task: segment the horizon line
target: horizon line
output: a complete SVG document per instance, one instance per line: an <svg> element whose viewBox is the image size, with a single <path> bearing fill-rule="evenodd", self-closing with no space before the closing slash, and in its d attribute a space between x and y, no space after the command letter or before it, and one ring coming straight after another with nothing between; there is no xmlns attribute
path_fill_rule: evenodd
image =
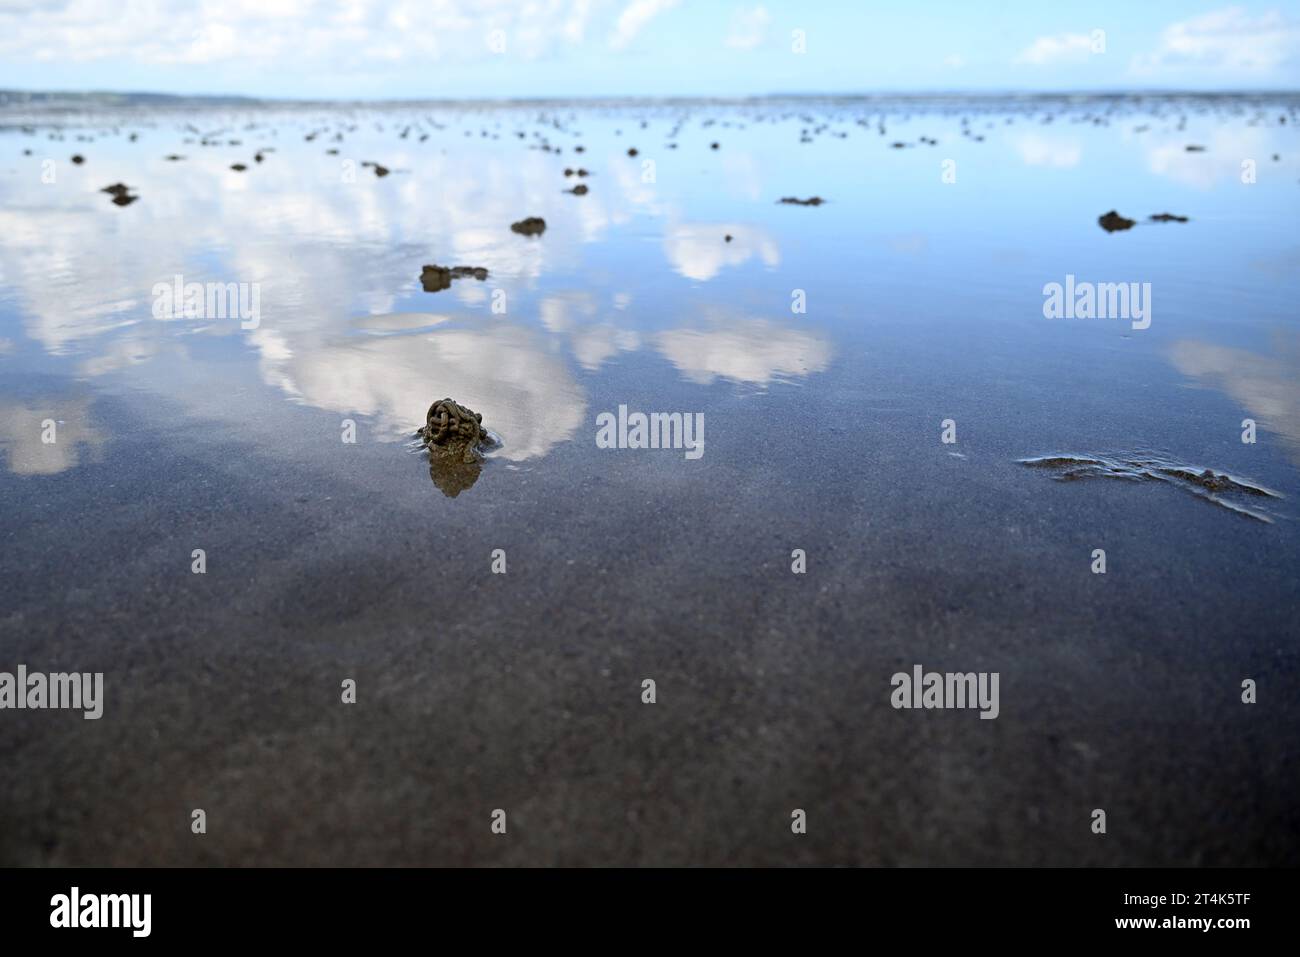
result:
<svg viewBox="0 0 1300 957"><path fill-rule="evenodd" d="M148 90L119 90L97 89L55 90L0 89L0 107L37 100L107 98L134 98L170 101L191 101L238 102L263 105L375 105L467 104L626 103L738 103L787 100L858 100L963 98L967 99L1154 98L1198 97L1207 98L1300 97L1300 88L1206 89L1135 87L1061 90L989 89L972 90L934 89L856 91L772 92L749 94L591 94L531 96L498 95L449 97L423 96L355 98L308 98L211 92L199 93L171 93Z"/></svg>

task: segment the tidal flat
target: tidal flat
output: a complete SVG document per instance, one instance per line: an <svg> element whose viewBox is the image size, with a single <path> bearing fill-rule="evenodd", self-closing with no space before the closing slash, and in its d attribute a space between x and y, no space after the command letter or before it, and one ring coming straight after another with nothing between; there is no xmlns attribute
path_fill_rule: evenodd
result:
<svg viewBox="0 0 1300 957"><path fill-rule="evenodd" d="M1279 865L1300 863L1300 314L1300 97L1246 95L370 104L10 104L0 120L0 672L103 673L100 719L49 709L0 710L0 865ZM891 705L891 676L916 669L999 675L997 714ZM485 452L442 472L415 433L443 396L481 417ZM600 418L623 408L708 424L699 453L599 438ZM1143 316L1046 315L1047 287L1075 281L1143 288Z"/></svg>

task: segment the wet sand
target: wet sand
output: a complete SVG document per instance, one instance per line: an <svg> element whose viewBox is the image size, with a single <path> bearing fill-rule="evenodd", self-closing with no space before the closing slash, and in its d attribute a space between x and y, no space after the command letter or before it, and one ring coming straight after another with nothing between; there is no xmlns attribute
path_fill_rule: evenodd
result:
<svg viewBox="0 0 1300 957"><path fill-rule="evenodd" d="M119 276L170 278L170 264L121 259L90 301L72 303L85 327L55 325L10 265L3 335L17 344L3 369L8 407L82 423L71 463L9 438L0 525L0 633L7 665L105 673L105 717L14 710L0 715L0 863L15 865L973 865L1275 865L1297 863L1296 753L1300 736L1296 435L1259 395L1294 401L1287 354L1251 336L1294 332L1290 278L1200 259L1224 236L1262 235L1248 255L1277 252L1294 197L1197 236L1206 203L1187 186L1140 203L1098 188L1069 201L1077 237L1047 252L1008 229L993 250L969 228L975 210L934 207L923 225L932 246L967 250L941 267L890 224L850 233L863 211L843 169L766 177L756 196L727 200L750 212L707 210L683 233L682 194L638 200L596 238L572 239L574 208L611 192L630 142L588 133L591 194L560 196L568 154L544 157L550 177L502 200L493 238L320 240L333 227L291 226L304 274L352 296L332 311L309 296L249 333L182 339L184 325L148 322L109 333L91 304L113 296ZM1272 524L1254 521L1161 482L1057 481L1019 460L1066 453L1126 461L1152 446L1170 460L1240 476L1280 493ZM1083 261L1098 274L1138 257L1164 286L1151 336L1043 319L1039 287ZM427 460L409 441L431 401L450 393L503 439L472 487L449 499L430 482ZM889 678L914 666L1001 674L1001 715L892 709ZM619 406L704 412L705 455L596 448L594 417ZM494 317L469 280L426 294L417 277L427 262L482 262L511 290L511 313ZM1192 222L1105 235L1095 217L1108 208L1195 211ZM141 201L122 211L97 198L68 227L161 204L165 186L112 172L94 179L140 184ZM739 131L703 127L682 144L713 163L746 149ZM735 234L709 275L678 249ZM1248 413L1266 422L1260 448L1242 446L1237 422ZM902 164L925 152L888 149L901 118L872 150ZM511 235L510 222L544 213L544 237ZM116 342L156 358L104 368ZM775 202L788 194L827 196L821 209L790 209ZM809 289L810 313L788 313L793 287ZM340 443L340 417L356 418L362 440ZM523 255L546 255L534 274L508 272ZM1241 679L1258 681L1260 704L1241 704ZM957 445L938 441L944 417L958 420ZM1089 573L1095 547L1108 550L1108 574ZM191 549L207 550L207 574L190 573ZM1092 809L1107 809L1108 833L1090 833ZM190 833L191 809L206 810L208 833ZM357 704L340 703L342 679L357 680ZM493 809L508 811L508 834L491 834ZM794 808L807 810L808 834L790 833ZM358 302L380 287L403 290L383 303ZM793 548L807 551L808 573L791 574ZM492 550L505 549L507 574L492 574ZM641 703L643 679L657 682L656 704ZM592 315L575 289L601 297Z"/></svg>
<svg viewBox="0 0 1300 957"><path fill-rule="evenodd" d="M6 635L10 658L106 673L107 715L8 713L3 859L16 864L782 864L1279 864L1291 861L1297 813L1289 789L1296 737L1295 571L1264 553L1254 524L1156 490L1077 486L1064 499L1051 482L1015 482L1014 465L982 454L960 464L936 448L926 489L908 488L907 444L839 434L819 454L768 445L709 450L710 484L727 495L682 497L681 481L588 453L576 463L553 458L506 489L501 471L482 480L495 494L411 497L402 488L427 480L411 455L385 446L386 484L266 461L237 440L190 448L142 443L93 467L83 491L19 499L7 533ZM1002 712L995 722L968 712L897 712L888 705L889 675L912 666L1001 672ZM1141 561L1102 580L1079 572L1098 533L1116 555L1139 551ZM803 484L821 465L870 455L875 467ZM1270 703L1254 711L1237 701L1237 675L1256 675ZM207 546L208 575L189 574L189 542ZM809 834L795 840L786 824L793 807L809 811ZM500 806L511 814L508 837L490 835L487 815ZM1108 808L1110 834L1089 834L1088 812ZM809 551L808 575L789 574L790 547ZM209 834L189 834L189 808L207 810ZM341 678L358 681L358 704L339 704ZM507 575L489 573L490 549L507 550ZM1213 526L1179 524L1193 506L1215 519ZM160 457L185 464L163 480L151 464ZM657 681L657 704L640 703L643 678ZM738 405L712 414L759 426ZM1223 550L1258 556L1225 569Z"/></svg>

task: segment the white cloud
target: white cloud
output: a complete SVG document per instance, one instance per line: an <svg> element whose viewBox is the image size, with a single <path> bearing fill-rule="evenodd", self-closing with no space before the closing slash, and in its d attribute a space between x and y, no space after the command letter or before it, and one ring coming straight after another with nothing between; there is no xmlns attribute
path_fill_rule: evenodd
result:
<svg viewBox="0 0 1300 957"><path fill-rule="evenodd" d="M1015 140L1014 145L1022 160L1026 165L1059 168L1071 168L1077 166L1081 159L1082 149L1078 141L1066 141L1050 139L1038 133L1028 133Z"/></svg>
<svg viewBox="0 0 1300 957"><path fill-rule="evenodd" d="M1182 340L1173 345L1170 358L1178 371L1207 385L1218 388L1238 403L1266 428L1278 434L1289 448L1293 461L1300 462L1300 374L1294 340L1286 341L1276 356L1255 353L1194 340Z"/></svg>
<svg viewBox="0 0 1300 957"><path fill-rule="evenodd" d="M1162 32L1159 45L1155 51L1133 58L1130 72L1142 76L1191 68L1203 74L1207 71L1259 76L1270 73L1300 55L1300 25L1275 10L1251 17L1241 7L1230 7L1172 24Z"/></svg>
<svg viewBox="0 0 1300 957"><path fill-rule="evenodd" d="M771 18L764 6L760 5L751 9L739 8L733 14L728 35L724 41L725 45L734 49L748 50L760 46L765 36L766 30Z"/></svg>
<svg viewBox="0 0 1300 957"><path fill-rule="evenodd" d="M820 334L786 327L773 321L743 317L717 318L706 328L684 328L665 331L654 338L654 346L690 381L706 385L719 378L765 386L775 381L784 381L822 371L828 366L832 355L832 347Z"/></svg>
<svg viewBox="0 0 1300 957"><path fill-rule="evenodd" d="M0 403L0 453L4 453L10 472L21 475L53 475L79 464L83 445L96 458L105 441L103 429L92 424L89 416L90 402L83 398L38 399L35 404ZM46 443L41 439L46 427L45 423L51 419L56 422L56 442Z"/></svg>
<svg viewBox="0 0 1300 957"><path fill-rule="evenodd" d="M1162 136L1152 134L1144 139L1145 157L1148 169L1155 174L1196 189L1208 190L1223 182L1240 182L1242 160L1248 158L1265 159L1278 149L1277 142L1260 127L1217 129L1207 136L1199 136L1194 140L1206 146L1205 152L1187 152L1186 145L1193 140L1185 135L1166 134Z"/></svg>
<svg viewBox="0 0 1300 957"><path fill-rule="evenodd" d="M664 238L664 250L675 271L688 278L700 281L707 281L718 275L724 267L740 266L756 256L767 266L773 267L780 264L780 253L777 244L763 228L737 223L688 223L666 228ZM728 234L732 237L731 242L724 239Z"/></svg>
<svg viewBox="0 0 1300 957"><path fill-rule="evenodd" d="M591 0L575 0L563 28L563 34L570 43L581 43L585 36L586 26L591 14L592 5Z"/></svg>
<svg viewBox="0 0 1300 957"><path fill-rule="evenodd" d="M679 0L632 0L623 10L618 19L609 44L614 49L622 49L628 46L648 23L658 15L676 6Z"/></svg>
<svg viewBox="0 0 1300 957"><path fill-rule="evenodd" d="M549 296L541 302L539 311L542 324L553 336L567 337L574 357L583 368L589 371L599 369L604 362L618 353L633 351L640 347L641 339L638 333L599 319L599 309L595 298L590 292L572 291ZM625 308L630 298L625 294L615 294L613 306L617 309Z"/></svg>
<svg viewBox="0 0 1300 957"><path fill-rule="evenodd" d="M130 0L117 4L74 1L21 8L0 3L0 57L68 63L115 60L138 64L296 63L342 69L488 54L485 41L490 31L501 30L512 55L531 60L583 42L590 21L600 10L611 20L615 9L608 0L438 0L432 4L405 0L155 0ZM624 11L618 25L629 39L655 14L672 2L642 0Z"/></svg>
<svg viewBox="0 0 1300 957"><path fill-rule="evenodd" d="M958 54L950 54L944 58L943 65L950 69L959 69L965 66L966 62L965 58Z"/></svg>
<svg viewBox="0 0 1300 957"><path fill-rule="evenodd" d="M1089 34L1079 33L1068 33L1051 36L1040 36L1016 57L1014 63L1041 66L1065 62L1082 62L1092 53L1093 39Z"/></svg>
<svg viewBox="0 0 1300 957"><path fill-rule="evenodd" d="M545 455L553 445L572 436L585 418L586 396L561 357L548 350L546 338L531 327L502 323L480 328L438 328L426 333L384 335L362 338L343 336L301 348L293 342L283 359L273 349L262 349L262 370L265 381L280 386L310 406L345 414L353 412L374 417L376 430L395 436L409 437L412 418L429 403L431 382L483 413L484 421L506 441L499 456L514 462ZM259 329L252 338L261 347L266 331Z"/></svg>

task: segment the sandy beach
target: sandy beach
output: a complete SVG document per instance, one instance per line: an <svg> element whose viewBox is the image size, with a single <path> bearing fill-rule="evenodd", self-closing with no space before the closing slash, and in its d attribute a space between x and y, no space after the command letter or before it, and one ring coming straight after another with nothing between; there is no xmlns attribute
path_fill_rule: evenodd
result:
<svg viewBox="0 0 1300 957"><path fill-rule="evenodd" d="M1295 96L1233 98L789 99L642 104L94 106L55 112L11 104L0 138L0 406L0 670L103 673L103 715L12 709L0 716L0 865L1295 865L1300 567L1295 225L1300 202ZM443 395L474 409L497 442L451 496L435 479L415 431ZM890 677L915 668L1000 675L999 713L894 708ZM703 452L601 446L598 416L620 409L702 416ZM1044 285L1149 282L1149 320L1044 316ZM157 284L257 283L258 315L159 315ZM426 292L425 266L483 268ZM1244 155L1259 157L1259 182L1240 185ZM1110 232L1097 219L1111 209L1136 225ZM1075 457L1055 471L1025 465L1031 457ZM57 182L40 183L40 162L58 157ZM489 829L494 809L508 812L508 835ZM1105 836L1088 827L1095 808L1109 817Z"/></svg>

